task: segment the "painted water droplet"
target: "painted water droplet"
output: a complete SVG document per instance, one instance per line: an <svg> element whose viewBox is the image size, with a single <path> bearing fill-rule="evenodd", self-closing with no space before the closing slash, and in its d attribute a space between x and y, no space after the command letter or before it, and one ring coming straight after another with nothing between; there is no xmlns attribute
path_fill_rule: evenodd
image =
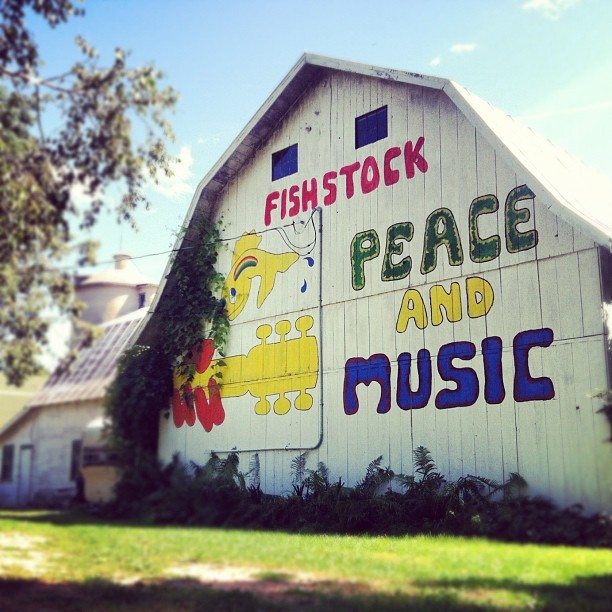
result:
<svg viewBox="0 0 612 612"><path fill-rule="evenodd" d="M309 267L313 267L314 265L314 259L311 257L306 257L306 261L307 261Z"/></svg>
<svg viewBox="0 0 612 612"><path fill-rule="evenodd" d="M307 283L305 279L304 282L300 290L301 290L302 293L305 293L307 288Z"/></svg>

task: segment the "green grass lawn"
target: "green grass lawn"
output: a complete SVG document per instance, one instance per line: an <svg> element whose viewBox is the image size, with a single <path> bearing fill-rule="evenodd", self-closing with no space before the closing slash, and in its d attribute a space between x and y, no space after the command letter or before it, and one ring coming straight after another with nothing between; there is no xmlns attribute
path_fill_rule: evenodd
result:
<svg viewBox="0 0 612 612"><path fill-rule="evenodd" d="M391 610L586 610L612 610L612 550L509 544L477 539L445 537L383 537L311 535L203 528L157 527L106 523L74 514L26 511L1 511L0 516L0 610L85 610L89 612L116 610Z"/></svg>

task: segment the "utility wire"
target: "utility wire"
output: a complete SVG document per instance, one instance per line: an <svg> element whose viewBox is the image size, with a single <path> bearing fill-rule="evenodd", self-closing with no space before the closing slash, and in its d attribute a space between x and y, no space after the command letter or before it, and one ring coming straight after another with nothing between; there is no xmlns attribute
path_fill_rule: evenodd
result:
<svg viewBox="0 0 612 612"><path fill-rule="evenodd" d="M316 242L316 233L313 241L301 247L293 244L288 238L283 230L291 227L297 235L301 234L305 231L305 226L312 222L313 216L315 211L313 209L307 221L298 223L304 225L303 231L298 231L295 221L278 227L268 228L255 232L259 235L273 231L277 231L281 236L288 247L298 253L297 249L309 249L306 254L309 254L313 249ZM164 251L135 256L131 256L129 260L135 260L164 255L189 250L196 248L195 246L181 246L181 247ZM87 267L96 267L113 264L115 260L107 260L105 261L97 261L96 263L85 266L72 265L59 267L59 269L67 271L72 270L77 271L82 268ZM215 242L229 242L237 240L245 234L237 236L222 238ZM207 244L213 244L212 241Z"/></svg>

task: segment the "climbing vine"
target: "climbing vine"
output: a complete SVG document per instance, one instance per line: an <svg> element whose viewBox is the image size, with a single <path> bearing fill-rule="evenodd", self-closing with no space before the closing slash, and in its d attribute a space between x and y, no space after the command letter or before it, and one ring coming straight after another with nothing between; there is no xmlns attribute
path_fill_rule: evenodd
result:
<svg viewBox="0 0 612 612"><path fill-rule="evenodd" d="M195 373L195 362L204 340L210 339L215 347L222 353L229 329L229 322L225 313L225 300L219 296L225 279L215 268L221 243L219 225L203 219L182 230L181 248L175 253L164 291L164 299L160 300L139 340L142 344L136 345L127 350L119 360L117 377L107 392L106 401L106 413L110 421L110 441L119 451L124 485L127 478L130 484L118 487L118 497L122 491L135 495L139 487L133 488L136 481L146 488L142 475L155 464L159 415L168 409L173 387L173 374L176 369L186 382L191 381Z"/></svg>

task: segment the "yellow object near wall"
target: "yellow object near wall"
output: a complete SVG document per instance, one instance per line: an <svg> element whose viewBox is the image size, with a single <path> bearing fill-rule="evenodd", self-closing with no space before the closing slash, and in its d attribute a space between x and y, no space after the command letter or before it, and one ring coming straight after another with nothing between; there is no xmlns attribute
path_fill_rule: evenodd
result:
<svg viewBox="0 0 612 612"><path fill-rule="evenodd" d="M102 466L94 466L86 467L81 470L84 480L84 492L85 500L90 503L106 503L111 502L114 498L114 488L119 479L119 470L114 466L104 465Z"/></svg>

